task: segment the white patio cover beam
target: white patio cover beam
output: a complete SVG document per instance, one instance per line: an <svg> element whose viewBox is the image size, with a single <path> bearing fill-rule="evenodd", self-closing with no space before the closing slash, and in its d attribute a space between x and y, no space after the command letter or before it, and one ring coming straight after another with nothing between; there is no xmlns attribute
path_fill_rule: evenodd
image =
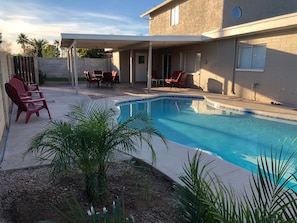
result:
<svg viewBox="0 0 297 223"><path fill-rule="evenodd" d="M151 90L151 81L152 75L151 77L152 73L152 42L149 42L148 53L148 63L147 78L147 88L148 94Z"/></svg>

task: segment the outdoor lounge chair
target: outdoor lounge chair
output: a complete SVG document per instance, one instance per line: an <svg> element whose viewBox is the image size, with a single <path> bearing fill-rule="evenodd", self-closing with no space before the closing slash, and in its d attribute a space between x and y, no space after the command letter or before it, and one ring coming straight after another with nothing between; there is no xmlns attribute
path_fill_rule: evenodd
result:
<svg viewBox="0 0 297 223"><path fill-rule="evenodd" d="M171 86L171 87L174 86L178 87L185 86L185 81L187 74L186 76L186 72L182 71L176 71L174 72L173 73L173 74L171 78L167 79L165 79L165 82Z"/></svg>
<svg viewBox="0 0 297 223"><path fill-rule="evenodd" d="M50 111L49 111L45 98L41 97L42 98L32 99L22 99L19 95L16 88L14 88L14 86L9 83L6 83L5 85L5 89L7 94L11 99L18 107L16 118L15 122L16 121L17 121L22 111L26 112L25 124L26 122L27 124L32 114L35 113L39 118L39 111L43 109L46 109L48 113L50 120L51 118Z"/></svg>
<svg viewBox="0 0 297 223"><path fill-rule="evenodd" d="M187 73L185 72L181 72L180 75L181 75L180 78L175 82L174 80L171 84L173 85L171 86L181 87L185 87L186 83Z"/></svg>

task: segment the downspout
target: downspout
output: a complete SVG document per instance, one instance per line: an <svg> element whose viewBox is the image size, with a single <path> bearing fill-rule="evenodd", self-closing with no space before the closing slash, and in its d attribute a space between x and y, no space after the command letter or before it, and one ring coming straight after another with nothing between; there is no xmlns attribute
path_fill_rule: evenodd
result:
<svg viewBox="0 0 297 223"><path fill-rule="evenodd" d="M233 67L232 82L232 91L231 89L232 94L235 94L235 83L236 67L236 60L237 44L237 36L235 36L234 41L234 52Z"/></svg>
<svg viewBox="0 0 297 223"><path fill-rule="evenodd" d="M152 66L152 42L149 42L148 57L148 64L147 79L147 88L148 94L151 90L151 82Z"/></svg>

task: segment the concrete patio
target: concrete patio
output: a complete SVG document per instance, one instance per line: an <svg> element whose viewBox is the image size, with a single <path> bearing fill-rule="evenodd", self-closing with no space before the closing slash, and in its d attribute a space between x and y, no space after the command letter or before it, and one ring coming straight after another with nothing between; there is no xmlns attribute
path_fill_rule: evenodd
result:
<svg viewBox="0 0 297 223"><path fill-rule="evenodd" d="M297 120L297 111L293 108L249 101L238 98L227 96L207 93L197 89L161 87L154 87L148 94L145 84L136 84L132 87L124 84L116 84L113 88L107 87L98 88L95 86L88 88L86 82L79 85L78 95L70 85L60 84L54 84L42 86L41 89L44 93L53 119L64 119L68 109L68 105L78 99L89 98L103 102L108 101L113 104L122 101L134 99L142 97L148 97L160 95L177 94L203 96L213 103L219 106L224 105L229 107L238 108L273 116ZM33 115L28 124L24 123L24 115L22 113L18 122L14 121L16 113L16 106L13 106L13 110L11 116L11 123L5 139L4 146L0 151L0 171L7 170L31 167L40 164L36 162L35 157L29 156L23 157L23 154L27 147L28 140L33 136L40 131L49 119L46 110L42 110L39 117ZM157 160L155 167L172 179L179 182L178 176L183 172L184 165L188 163L188 157L192 157L195 154L196 150L187 147L173 142L168 141L168 151L158 138L154 138L153 141L157 156ZM215 173L227 184L230 184L238 192L243 190L244 185L248 185L248 181L250 176L249 172L232 164L216 158L205 153L202 160L206 162L214 160L213 164ZM151 154L145 145L139 154L131 154L149 163L151 162Z"/></svg>

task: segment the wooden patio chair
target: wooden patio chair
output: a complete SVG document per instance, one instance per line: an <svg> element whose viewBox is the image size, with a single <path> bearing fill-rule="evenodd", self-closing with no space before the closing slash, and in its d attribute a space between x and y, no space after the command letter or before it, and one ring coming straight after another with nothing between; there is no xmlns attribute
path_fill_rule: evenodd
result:
<svg viewBox="0 0 297 223"><path fill-rule="evenodd" d="M114 83L114 78L112 74L112 72L103 72L103 76L101 82L103 84L109 85L109 83L112 88Z"/></svg>
<svg viewBox="0 0 297 223"><path fill-rule="evenodd" d="M42 98L32 99L28 98L26 99L22 99L19 94L17 90L14 86L9 83L5 83L5 89L7 94L11 99L18 107L17 113L15 122L16 121L17 121L21 113L22 112L26 112L25 124L26 122L27 124L32 114L35 113L39 118L39 111L43 109L46 109L48 113L50 120L51 118L50 111L49 111L45 98L41 97Z"/></svg>
<svg viewBox="0 0 297 223"><path fill-rule="evenodd" d="M116 70L112 70L112 75L114 84L115 83L119 83L119 79L118 72Z"/></svg>
<svg viewBox="0 0 297 223"><path fill-rule="evenodd" d="M95 76L96 75L92 76L91 75L89 71L84 71L85 79L86 77L88 84L89 89L91 85L92 84L97 83L98 88L99 87L100 79Z"/></svg>
<svg viewBox="0 0 297 223"><path fill-rule="evenodd" d="M24 85L24 87L25 87L27 91L39 91L39 86L38 84L25 82L25 80L21 77L18 75L15 74L11 77L16 78L22 81Z"/></svg>
<svg viewBox="0 0 297 223"><path fill-rule="evenodd" d="M30 90L27 88L26 87L24 82L18 78L14 77L10 79L9 84L11 84L17 91L17 92L21 99L31 99L32 93L38 93L40 97L43 97L43 92L39 91L39 87L38 90Z"/></svg>

